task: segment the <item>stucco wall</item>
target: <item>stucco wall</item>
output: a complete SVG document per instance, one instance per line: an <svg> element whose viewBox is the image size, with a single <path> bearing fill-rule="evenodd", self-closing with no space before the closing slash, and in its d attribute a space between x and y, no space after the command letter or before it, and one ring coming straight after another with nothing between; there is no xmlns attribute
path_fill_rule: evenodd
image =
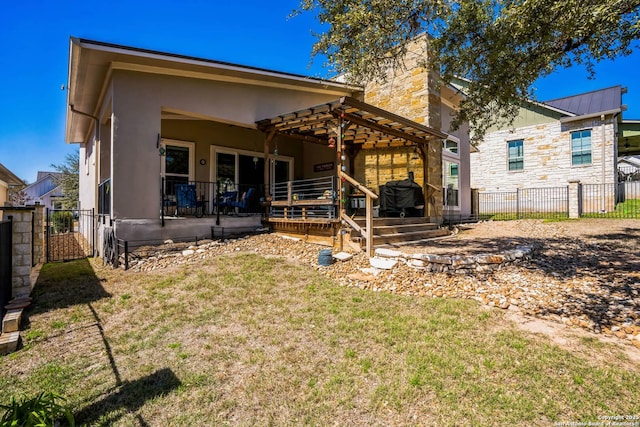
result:
<svg viewBox="0 0 640 427"><path fill-rule="evenodd" d="M156 145L158 134L162 134L161 123L161 111L165 109L184 112L209 118L216 121L239 124L251 127L258 120L335 99L335 95L329 95L285 89L158 75L121 71L113 73L113 107L112 164L117 166L117 170L112 170L113 216L119 219L157 218L160 202L160 161Z"/></svg>
<svg viewBox="0 0 640 427"><path fill-rule="evenodd" d="M590 119L562 124L558 121L489 133L479 147L479 153L471 153L471 187L484 191L512 191L518 188L530 188L566 186L569 180L577 180L589 184L615 182L616 176L615 163L614 128L610 117L605 120L604 131L605 156L603 170L603 127L600 119ZM591 129L591 142L592 164L571 166L571 131ZM507 141L524 139L524 170L508 171Z"/></svg>

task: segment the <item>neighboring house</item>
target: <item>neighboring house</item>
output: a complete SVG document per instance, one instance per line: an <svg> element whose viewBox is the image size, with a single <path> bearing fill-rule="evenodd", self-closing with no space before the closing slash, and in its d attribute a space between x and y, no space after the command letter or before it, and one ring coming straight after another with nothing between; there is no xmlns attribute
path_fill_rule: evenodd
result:
<svg viewBox="0 0 640 427"><path fill-rule="evenodd" d="M287 215L317 205L324 203L320 196L306 202L291 194L292 181L334 178L333 197L341 213L348 210L348 201L358 187L338 177L343 171L374 193L388 181L403 180L412 174L425 194L424 215L436 223L443 220L443 202L458 215L469 215L468 134L464 131L452 136L440 131L449 121L441 118L456 102L454 93L443 107L440 92L428 72L413 65L388 84L362 87L286 73L87 40L71 38L70 49L66 142L80 144L80 203L83 209L96 208L101 216L99 234L112 233L121 240L147 240L209 235L213 226L232 227L261 225L261 215L190 218L179 217L181 192L187 183L195 188L192 205L197 212L209 214L224 201L218 194L236 194L238 205L230 204L232 213L244 208L240 194L254 194L253 213L277 205L275 189L283 182L289 201L282 218L271 224L292 227ZM327 225L307 218L294 226L306 236L314 226L322 233L334 233L341 223L340 214Z"/></svg>
<svg viewBox="0 0 640 427"><path fill-rule="evenodd" d="M23 185L23 181L12 172L0 163L0 206L5 206L9 201L9 188L13 186L18 186ZM0 211L0 219L2 219L2 211Z"/></svg>
<svg viewBox="0 0 640 427"><path fill-rule="evenodd" d="M640 181L640 156L623 156L618 159L618 167L619 175L618 177L620 181Z"/></svg>
<svg viewBox="0 0 640 427"><path fill-rule="evenodd" d="M529 102L521 106L519 115L510 127L501 129L491 129L478 146L478 151L471 154L471 187L484 192L501 192L527 188L566 187L569 181L579 181L584 184L613 184L617 182L618 153L624 149L622 128L634 129L633 121L626 122L622 120L622 113L626 107L622 105L622 94L626 92L620 85L608 88L543 102ZM634 150L627 137L627 152ZM634 139L632 142L639 151L640 144Z"/></svg>
<svg viewBox="0 0 640 427"><path fill-rule="evenodd" d="M26 205L38 204L43 206L48 209L62 209L61 199L65 196L57 180L62 174L57 172L38 171L36 182L28 185L22 190L26 197Z"/></svg>

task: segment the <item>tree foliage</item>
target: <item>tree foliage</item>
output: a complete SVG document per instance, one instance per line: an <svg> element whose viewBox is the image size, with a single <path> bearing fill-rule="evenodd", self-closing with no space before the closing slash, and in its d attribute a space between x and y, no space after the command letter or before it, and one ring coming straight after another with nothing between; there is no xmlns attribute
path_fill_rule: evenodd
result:
<svg viewBox="0 0 640 427"><path fill-rule="evenodd" d="M345 75L350 82L362 84L368 81L385 79L387 68L402 68L402 59L407 52L407 42L426 32L426 49L434 58L430 65L425 55L423 65L439 66L442 83L449 83L455 76L469 81L468 87L454 124L469 123L476 139L481 138L490 126L511 123L517 114L519 104L526 99L536 99L531 85L539 78L547 75L556 69L584 63L593 77L594 63L602 60L630 54L640 36L640 0L327 0L301 0L301 11L315 12L320 23L325 25L326 31L317 35L313 55L324 54L333 72Z"/></svg>
<svg viewBox="0 0 640 427"><path fill-rule="evenodd" d="M64 163L57 165L53 164L51 165L60 175L56 178L57 184L61 186L63 195L61 202L64 209L73 209L78 207L79 193L79 152L73 152L66 155Z"/></svg>

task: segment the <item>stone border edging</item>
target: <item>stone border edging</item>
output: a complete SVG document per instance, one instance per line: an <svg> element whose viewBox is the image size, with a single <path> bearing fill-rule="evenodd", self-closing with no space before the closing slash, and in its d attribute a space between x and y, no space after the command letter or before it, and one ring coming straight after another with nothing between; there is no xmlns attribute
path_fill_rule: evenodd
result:
<svg viewBox="0 0 640 427"><path fill-rule="evenodd" d="M476 272L491 272L505 265L521 261L529 258L537 248L533 245L521 245L515 249L496 254L490 254L486 253L474 255L460 256L453 256L417 253L409 254L399 251L382 248L377 248L370 262L373 267L384 269L391 269L401 260L411 267L431 272L444 272L456 274L466 274Z"/></svg>

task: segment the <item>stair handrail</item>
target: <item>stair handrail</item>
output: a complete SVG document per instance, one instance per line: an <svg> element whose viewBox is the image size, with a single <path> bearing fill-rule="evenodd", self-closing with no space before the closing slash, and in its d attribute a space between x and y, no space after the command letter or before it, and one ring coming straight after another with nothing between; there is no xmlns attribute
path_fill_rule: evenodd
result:
<svg viewBox="0 0 640 427"><path fill-rule="evenodd" d="M365 194L366 198L365 204L366 228L364 233L362 233L362 228L357 225L345 212L340 212L340 217L352 226L364 236L366 241L366 252L369 257L373 256L373 200L378 199L378 196L366 187L344 172L340 170L339 177L347 181L360 191Z"/></svg>

